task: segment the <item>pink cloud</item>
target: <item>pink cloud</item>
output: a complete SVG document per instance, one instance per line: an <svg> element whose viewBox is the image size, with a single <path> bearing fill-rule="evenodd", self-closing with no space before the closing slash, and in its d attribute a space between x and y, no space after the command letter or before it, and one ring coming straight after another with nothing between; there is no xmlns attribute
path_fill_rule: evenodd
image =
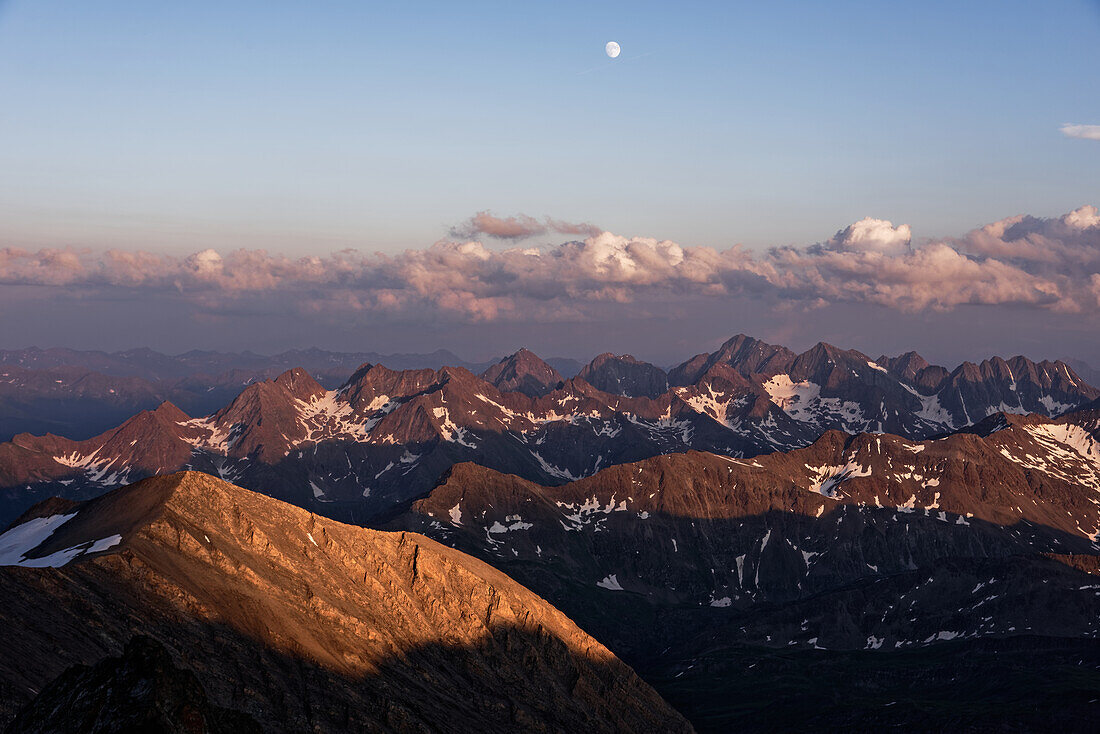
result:
<svg viewBox="0 0 1100 734"><path fill-rule="evenodd" d="M583 320L614 304L667 304L697 298L766 298L777 307L815 308L834 303L870 303L908 312L944 311L968 305L1014 304L1062 312L1094 313L1100 301L1100 218L1095 207L1083 207L1058 218L1011 217L982 227L955 239L914 245L909 226L868 218L848 226L822 244L754 252L738 246L724 250L600 231L553 247L492 249L476 240L443 240L428 247L390 255L345 250L322 256L293 258L261 250L201 251L182 258L137 251L0 250L0 282L56 287L77 295L123 293L153 298L172 293L203 311L273 308L332 314L372 314L380 318L418 320L448 319L462 322ZM497 227L498 237L517 239L525 232L552 225L527 218L493 219L478 226Z"/></svg>

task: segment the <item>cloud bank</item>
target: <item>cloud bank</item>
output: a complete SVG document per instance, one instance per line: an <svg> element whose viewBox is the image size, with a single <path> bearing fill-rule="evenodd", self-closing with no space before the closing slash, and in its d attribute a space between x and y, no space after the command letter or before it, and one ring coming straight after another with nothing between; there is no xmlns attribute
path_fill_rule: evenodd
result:
<svg viewBox="0 0 1100 734"><path fill-rule="evenodd" d="M1068 137L1100 141L1100 125L1066 124L1060 128L1062 133Z"/></svg>
<svg viewBox="0 0 1100 734"><path fill-rule="evenodd" d="M595 317L610 304L631 304L641 312L692 299L765 299L779 307L811 308L840 303L875 304L904 312L945 311L973 305L1014 305L1057 312L1096 314L1100 309L1100 214L1095 206L1085 206L1057 218L1009 217L951 239L915 243L909 226L868 218L852 224L828 239L805 247L785 247L756 252L737 246L723 250L640 237L626 237L592 228L521 216L501 219L482 211L462 226L496 238L515 241L542 232L574 233L584 228L585 238L552 247L493 249L474 238L444 239L427 248L390 255L346 250L324 256L288 257L261 250L203 251L180 257L138 251L42 250L0 249L0 284L34 286L74 298L180 298L201 312L218 313L237 309L290 308L300 313L393 320L512 321L572 321Z"/></svg>

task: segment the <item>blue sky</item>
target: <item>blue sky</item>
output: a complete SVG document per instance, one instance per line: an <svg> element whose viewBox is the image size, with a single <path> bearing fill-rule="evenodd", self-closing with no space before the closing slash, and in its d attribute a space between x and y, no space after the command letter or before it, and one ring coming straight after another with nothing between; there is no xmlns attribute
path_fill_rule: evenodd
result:
<svg viewBox="0 0 1100 734"><path fill-rule="evenodd" d="M0 0L0 342L4 346L153 347L174 353L192 348L277 350L313 346L347 350L431 351L442 346L477 360L527 346L543 353L583 357L610 349L668 363L714 346L738 331L803 349L820 339L878 354L915 348L946 363L998 354L1100 359L1100 127L1067 137L1063 124L1100 126L1100 1L921 2L278 2ZM456 235L481 238L485 247L448 244ZM608 39L621 43L620 59L603 54ZM533 236L506 239L489 235L518 229Z"/></svg>
<svg viewBox="0 0 1100 734"><path fill-rule="evenodd" d="M1100 123L1100 5L1094 2L580 3L187 2L175 3L14 0L0 5L0 235L7 244L140 247L173 253L247 246L304 254L348 247L391 251L430 244L477 210L588 221L615 232L714 246L814 243L865 215L910 224L916 237L952 235L1014 213L1054 216L1097 200L1100 145L1060 135L1063 122ZM622 57L612 62L602 54L609 38L622 44Z"/></svg>

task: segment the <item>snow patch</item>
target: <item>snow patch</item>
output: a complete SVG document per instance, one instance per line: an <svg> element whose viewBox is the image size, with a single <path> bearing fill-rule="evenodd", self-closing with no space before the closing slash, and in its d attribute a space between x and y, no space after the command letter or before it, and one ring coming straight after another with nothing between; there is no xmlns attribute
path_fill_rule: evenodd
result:
<svg viewBox="0 0 1100 734"><path fill-rule="evenodd" d="M117 534L90 542L84 543L38 558L26 558L27 554L51 537L58 528L74 517L76 513L64 515L54 515L47 517L34 518L13 528L0 535L0 566L16 566L36 568L61 567L81 555L105 551L121 542L122 536Z"/></svg>
<svg viewBox="0 0 1100 734"><path fill-rule="evenodd" d="M817 468L806 463L805 467L813 473L809 490L820 494L831 499L837 499L837 488L849 478L871 476L871 466L864 466L851 459L844 465L824 465Z"/></svg>
<svg viewBox="0 0 1100 734"><path fill-rule="evenodd" d="M527 530L533 527L532 523L523 521L519 515L509 515L504 519L507 524L503 524L499 521L495 521L492 526L488 529L488 533L504 533L517 530Z"/></svg>
<svg viewBox="0 0 1100 734"><path fill-rule="evenodd" d="M595 584L599 587L604 588L609 590L620 591L624 590L620 583L618 582L616 574L611 574Z"/></svg>

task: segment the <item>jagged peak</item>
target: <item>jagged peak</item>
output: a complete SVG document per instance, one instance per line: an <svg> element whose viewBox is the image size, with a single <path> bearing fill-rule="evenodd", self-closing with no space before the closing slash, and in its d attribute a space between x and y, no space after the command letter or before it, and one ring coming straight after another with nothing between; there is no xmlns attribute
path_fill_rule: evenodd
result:
<svg viewBox="0 0 1100 734"><path fill-rule="evenodd" d="M616 361L631 364L650 364L639 360L628 354L618 355L611 352L605 352L596 356L587 364L585 369L596 368L608 362Z"/></svg>
<svg viewBox="0 0 1100 734"><path fill-rule="evenodd" d="M345 383L345 387L361 383L376 381L380 379L391 379L409 375L419 377L437 374L437 371L430 368L422 368L406 370L396 370L379 363L365 363L354 372Z"/></svg>
<svg viewBox="0 0 1100 734"><path fill-rule="evenodd" d="M492 373L497 373L511 366L518 366L533 367L541 369L543 367L549 370L554 370L543 359L533 352L525 347L524 347L509 355L504 357L491 366L482 373L483 377Z"/></svg>
<svg viewBox="0 0 1100 734"><path fill-rule="evenodd" d="M662 369L650 363L637 359L631 355L618 355L608 352L596 356L576 375L599 389L609 393L633 397L647 397L654 399L668 390L668 374Z"/></svg>
<svg viewBox="0 0 1100 734"><path fill-rule="evenodd" d="M170 402L166 401L153 410L144 410L135 414L113 429L109 430L90 440L107 439L130 434L135 430L142 432L152 429L161 431L163 426L173 426L190 418L186 413Z"/></svg>
<svg viewBox="0 0 1100 734"><path fill-rule="evenodd" d="M273 384L281 388L297 398L305 400L318 395L325 394L325 389L303 368L297 367L286 371L279 375L273 380Z"/></svg>
<svg viewBox="0 0 1100 734"><path fill-rule="evenodd" d="M479 377L503 392L519 391L532 397L540 397L556 389L564 380L560 373L527 348L523 348L504 358L484 371Z"/></svg>
<svg viewBox="0 0 1100 734"><path fill-rule="evenodd" d="M235 406L240 406L261 398L280 394L307 401L312 397L326 393L325 389L318 383L303 368L296 368L286 371L272 379L258 381L248 384L227 407L222 409L219 413L225 412Z"/></svg>
<svg viewBox="0 0 1100 734"><path fill-rule="evenodd" d="M479 381L481 378L471 372L466 368L453 366L444 366L438 372L440 382L449 381L465 382L474 381Z"/></svg>
<svg viewBox="0 0 1100 734"><path fill-rule="evenodd" d="M606 352L596 356L585 366L584 370L589 370L598 368L610 362L616 362L623 363L635 366L640 366L650 368L664 372L661 368L649 362L638 359L630 354L615 354L610 352Z"/></svg>
<svg viewBox="0 0 1100 734"><path fill-rule="evenodd" d="M771 344L744 334L738 334L724 342L715 352L698 354L668 371L669 384L682 386L695 383L710 367L717 363L722 362L729 364L746 376L755 373L772 373L786 369L797 355L786 347Z"/></svg>
<svg viewBox="0 0 1100 734"><path fill-rule="evenodd" d="M804 353L798 355L800 359L805 358L823 357L827 359L831 359L835 361L845 359L854 359L863 362L870 361L870 357L858 350L852 349L845 349L823 341L819 341Z"/></svg>
<svg viewBox="0 0 1100 734"><path fill-rule="evenodd" d="M775 347L775 346L754 337L742 333L738 333L723 342L717 351L721 352L738 350L747 345L751 347Z"/></svg>
<svg viewBox="0 0 1100 734"><path fill-rule="evenodd" d="M901 374L909 374L914 375L918 373L922 370L932 366L924 357L915 351L911 350L894 357L890 357L886 355L881 355L875 362L891 371Z"/></svg>
<svg viewBox="0 0 1100 734"><path fill-rule="evenodd" d="M170 401L165 400L161 404L151 412L156 415L172 422L180 422L188 420L192 417Z"/></svg>
<svg viewBox="0 0 1100 734"><path fill-rule="evenodd" d="M358 382L369 373L377 366L382 366L367 362L360 365L348 378L341 387L341 390L345 390L352 385Z"/></svg>

